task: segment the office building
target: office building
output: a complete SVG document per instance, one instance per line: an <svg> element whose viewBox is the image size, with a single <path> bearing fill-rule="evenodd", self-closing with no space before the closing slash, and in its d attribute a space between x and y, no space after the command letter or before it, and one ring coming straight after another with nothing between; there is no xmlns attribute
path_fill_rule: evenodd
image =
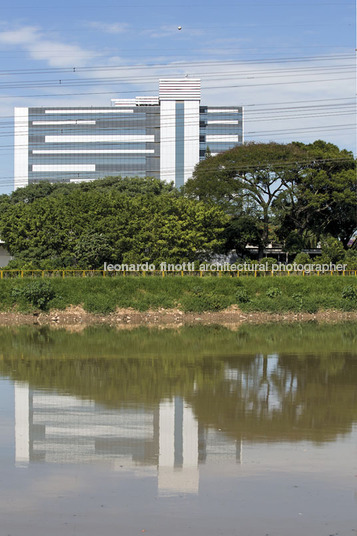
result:
<svg viewBox="0 0 357 536"><path fill-rule="evenodd" d="M213 155L243 143L243 111L241 107L224 105L214 107L201 105L201 83L199 79L184 78L159 80L159 96L141 96L134 99L113 99L109 107L15 107L15 164L14 168L15 188L44 180L74 182L112 176L156 177L180 187L191 177L196 163L205 158L207 147Z"/></svg>

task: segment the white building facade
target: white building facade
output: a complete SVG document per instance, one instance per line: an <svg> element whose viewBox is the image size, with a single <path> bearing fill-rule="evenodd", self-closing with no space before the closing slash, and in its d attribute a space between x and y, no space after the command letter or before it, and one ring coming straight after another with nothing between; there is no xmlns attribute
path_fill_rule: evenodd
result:
<svg viewBox="0 0 357 536"><path fill-rule="evenodd" d="M155 177L180 187L191 177L196 164L205 157L208 148L212 155L222 152L243 143L243 108L236 106L225 106L209 107L201 105L201 80L184 78L180 79L164 79L159 81L159 96L139 97L132 99L112 99L111 107L21 107L15 108L14 177L14 189L45 180L52 182L75 182L113 176Z"/></svg>

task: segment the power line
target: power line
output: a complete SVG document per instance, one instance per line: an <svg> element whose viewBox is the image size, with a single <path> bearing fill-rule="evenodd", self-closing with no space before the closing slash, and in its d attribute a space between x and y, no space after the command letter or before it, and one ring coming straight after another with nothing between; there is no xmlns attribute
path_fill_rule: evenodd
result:
<svg viewBox="0 0 357 536"><path fill-rule="evenodd" d="M122 83L128 83L132 84L157 80L157 77L153 75L149 76L141 76L137 75L130 78L121 78L107 77L78 79L74 80L69 79L43 80L29 81L25 82L21 81L15 83L11 82L0 83L0 89L23 89L42 87L57 87L60 85L64 87L83 86L93 86L107 84ZM308 82L313 82L311 76L319 76L331 74L341 75L342 74L351 74L356 71L343 66L338 68L315 68L311 74L308 69L300 70L267 71L245 72L240 73L232 72L212 74L202 72L199 76L204 77L205 81L222 80L246 80L254 78L270 78L274 73L277 78L291 77L293 73L294 78L309 75L310 77ZM341 78L335 79L340 80Z"/></svg>
<svg viewBox="0 0 357 536"><path fill-rule="evenodd" d="M33 69L15 69L1 70L0 75L11 74L36 74L45 72L68 73L78 73L104 70L121 71L167 67L175 69L184 68L191 68L205 66L213 66L232 65L241 66L239 65L262 63L262 64L271 63L285 63L300 62L327 61L343 59L354 59L355 55L352 53L345 53L343 54L335 54L315 56L298 56L278 58L265 58L240 60L209 60L191 61L187 62L179 61L173 63L152 63L128 65L98 65L83 67L72 66L70 67L49 67Z"/></svg>
<svg viewBox="0 0 357 536"><path fill-rule="evenodd" d="M241 172L252 170L265 167L276 167L280 168L289 167L295 168L297 166L309 166L310 164L314 167L315 165L339 163L349 163L355 165L355 159L343 157L339 158L311 158L310 159L285 161L278 161L260 162L260 166L252 164L241 164L236 162L221 168L222 171L228 171L237 169ZM205 171L217 171L217 166L212 167L205 165ZM164 168L162 173L167 173L172 172L172 168ZM187 166L183 166L182 170L187 171L193 169ZM92 172L85 172L89 174L98 173L96 170ZM28 176L18 176L19 179L24 179ZM73 176L77 174L77 172L72 172ZM12 177L2 177L8 179ZM143 172L143 169L138 171ZM159 171L155 170L156 174ZM71 172L67 172L68 175ZM38 180L44 180L43 178Z"/></svg>
<svg viewBox="0 0 357 536"><path fill-rule="evenodd" d="M310 99L301 100L272 102L263 103L247 104L241 104L246 113L253 113L257 110L260 112L259 107L264 107L261 111L264 112L265 107L269 107L272 111L281 109L279 108L272 108L270 107L274 106L289 104L313 103L316 102L320 103L323 102L328 102L332 104L320 105L315 105L308 107L309 108L319 107L326 106L324 107L337 106L347 106L356 105L356 97L343 97L341 98ZM8 118L13 120L14 116L12 115L0 115L0 121L3 119L8 119ZM349 104L334 104L335 102L346 101L354 101ZM303 108L308 108L305 105L301 107L290 107L287 109ZM41 108L49 108L54 107L50 105L48 106L41 106ZM105 108L105 106L99 106L99 108ZM247 110L250 108L254 108L254 110ZM280 108L283 110L286 108ZM266 112L270 112L267 109ZM210 107L209 105L206 107Z"/></svg>
<svg viewBox="0 0 357 536"><path fill-rule="evenodd" d="M239 84L220 86L206 86L204 90L221 89L219 90L237 88L243 89L250 87L272 86L283 85L311 84L315 83L337 81L339 82L356 79L352 77L346 77L344 78L334 78L314 80L293 81L281 82L250 84ZM109 91L93 92L60 93L28 95L16 95L16 98L34 98L57 97L79 96L112 94L113 90ZM124 94L147 93L147 91L129 90L125 91L119 93ZM0 99L14 99L14 95L1 95Z"/></svg>
<svg viewBox="0 0 357 536"><path fill-rule="evenodd" d="M286 120L316 119L315 118L351 116L351 110L340 110L336 112L320 113L311 113L307 115L271 115L267 117L263 116L253 117L248 120L246 119L244 123L272 121L276 122ZM91 136L91 132L88 130L88 125L75 124L72 126L58 124L47 126L36 125L32 135L47 135L56 134L60 131L64 135L69 132L74 132L78 134ZM112 131L117 129L119 134L121 131L124 135L128 131L138 134L146 134L148 126L142 125L125 126L124 119L121 123L106 125L92 125L96 128L94 134L100 132ZM212 134L224 134L235 133L240 124L235 124L222 126L218 125L202 127L210 130L201 133ZM9 124L0 125L0 137L7 137L14 134L14 127L12 126L11 130L3 130L9 127ZM176 125L176 117L173 115L165 119L165 127L172 127ZM19 131L23 125L23 133L27 132L27 128L28 122L17 123L16 127ZM189 116L185 116L185 126L192 126L197 125L196 121L190 121ZM155 131L160 130L160 125L149 127L150 131ZM44 127L46 132L41 131ZM143 132L136 132L139 130Z"/></svg>

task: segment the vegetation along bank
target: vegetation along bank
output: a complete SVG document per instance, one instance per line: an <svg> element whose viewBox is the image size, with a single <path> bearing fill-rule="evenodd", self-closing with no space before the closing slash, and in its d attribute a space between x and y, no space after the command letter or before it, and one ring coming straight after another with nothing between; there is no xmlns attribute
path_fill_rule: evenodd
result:
<svg viewBox="0 0 357 536"><path fill-rule="evenodd" d="M0 236L13 259L8 267L16 269L101 269L104 264L143 263L158 265L162 263L209 262L217 256L229 256L232 252L245 261L253 254L250 248L254 245L256 261L268 254L270 245L278 243L283 253L282 259L305 264L311 261L306 253L318 250L321 254L315 262L325 264L329 262L347 264L349 269L357 269L357 251L350 246L355 237L357 201L356 164L353 154L328 143L319 140L307 145L296 142L285 145L273 143L248 143L216 156L210 156L196 166L193 176L180 190L165 182L154 178L112 177L82 183L42 182L18 189L11 194L0 196Z"/></svg>
<svg viewBox="0 0 357 536"><path fill-rule="evenodd" d="M129 309L139 312L166 310L175 310L184 313L220 312L235 307L244 313L262 312L267 313L316 313L320 311L341 311L350 312L357 311L357 277L352 275L341 276L329 275L301 277L297 276L273 277L232 277L225 275L221 277L122 277L54 278L48 279L12 278L2 279L0 287L0 311L8 312L36 313L36 311L63 311L69 307L80 307L88 313L109 314L118 310Z"/></svg>
<svg viewBox="0 0 357 536"><path fill-rule="evenodd" d="M144 314L154 311L175 311L183 315L219 314L234 308L242 314L312 315L326 311L353 314L357 309L357 288L356 209L356 163L353 154L320 140L308 145L296 142L285 145L273 143L249 143L216 156L210 156L196 166L193 176L180 190L158 179L110 177L78 184L41 182L0 197L0 236L13 259L7 268L18 270L26 276L14 277L0 270L0 311L5 314L63 311L70 307L95 315L114 315L123 310ZM194 267L220 259L231 259L232 251L239 262L267 264L267 268L278 259L265 258L273 244L278 244L284 261L304 265L333 263L343 265L354 273L275 277L239 277L228 274L217 277L133 277L67 277L65 270L103 270L104 265L135 264L192 263ZM27 278L25 270L40 270L41 277ZM42 277L49 270L57 270L63 277Z"/></svg>

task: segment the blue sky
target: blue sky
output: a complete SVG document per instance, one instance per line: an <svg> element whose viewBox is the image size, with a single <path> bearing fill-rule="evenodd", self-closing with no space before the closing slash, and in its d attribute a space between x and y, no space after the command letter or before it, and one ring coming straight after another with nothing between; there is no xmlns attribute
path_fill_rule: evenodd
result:
<svg viewBox="0 0 357 536"><path fill-rule="evenodd" d="M0 129L2 142L0 148L0 192L11 192L13 177L13 110L14 106L110 105L110 99L117 96L158 95L158 78L188 75L202 79L202 105L243 105L245 109L245 140L288 142L292 140L307 142L322 139L356 152L355 101L356 90L355 73L356 24L354 0L299 1L295 0L254 0L250 2L238 0L204 1L172 0L169 4L161 1L131 3L66 0L52 4L43 0L13 0L2 7L0 23Z"/></svg>

